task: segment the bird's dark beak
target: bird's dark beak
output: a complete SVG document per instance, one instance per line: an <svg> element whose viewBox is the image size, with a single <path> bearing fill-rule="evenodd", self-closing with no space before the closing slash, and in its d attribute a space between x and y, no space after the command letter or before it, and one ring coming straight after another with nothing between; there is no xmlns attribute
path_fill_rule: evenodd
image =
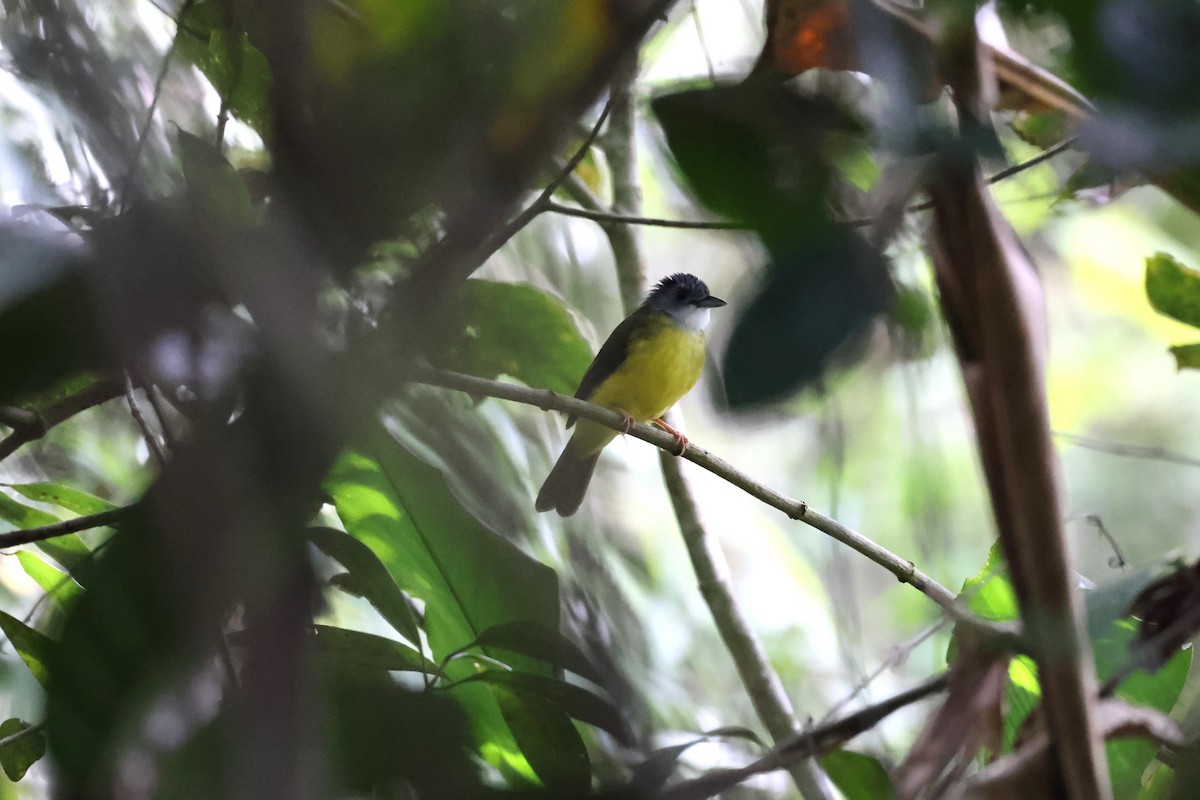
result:
<svg viewBox="0 0 1200 800"><path fill-rule="evenodd" d="M727 302L711 295L695 303L698 308L710 308L726 306Z"/></svg>

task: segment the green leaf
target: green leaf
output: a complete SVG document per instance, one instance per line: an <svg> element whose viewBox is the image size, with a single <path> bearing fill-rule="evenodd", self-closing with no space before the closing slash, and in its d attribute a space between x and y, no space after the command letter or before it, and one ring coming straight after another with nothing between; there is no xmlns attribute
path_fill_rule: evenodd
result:
<svg viewBox="0 0 1200 800"><path fill-rule="evenodd" d="M821 767L846 800L889 800L894 797L894 791L886 770L878 760L872 757L858 752L843 750L836 750L823 756L819 759Z"/></svg>
<svg viewBox="0 0 1200 800"><path fill-rule="evenodd" d="M41 527L59 522L60 518L48 512L26 506L0 491L0 518L12 524L22 530Z"/></svg>
<svg viewBox="0 0 1200 800"><path fill-rule="evenodd" d="M0 724L0 740L17 737L7 743L0 746L0 765L10 781L17 782L23 778L30 766L44 756L46 751L46 740L40 729L36 730L29 724L17 718L9 718Z"/></svg>
<svg viewBox="0 0 1200 800"><path fill-rule="evenodd" d="M93 564L91 551L83 540L75 534L71 534L37 542L35 546L69 572L80 585L87 587L87 575Z"/></svg>
<svg viewBox="0 0 1200 800"><path fill-rule="evenodd" d="M264 132L271 78L269 64L261 52L254 47L246 33L228 29L226 10L221 3L206 0L191 5L181 22L181 30L185 33L177 39L180 52L199 68L225 102L230 113L260 132Z"/></svg>
<svg viewBox="0 0 1200 800"><path fill-rule="evenodd" d="M487 669L472 675L459 683L482 682L502 686L518 693L531 695L542 699L554 705L573 718L604 730L623 744L629 745L631 741L630 733L618 709L608 701L587 689L553 678L520 672L492 669Z"/></svg>
<svg viewBox="0 0 1200 800"><path fill-rule="evenodd" d="M425 629L434 660L441 659L476 640L485 630L507 621L532 620L554 629L558 627L558 588L557 575L484 526L464 510L437 471L403 449L381 429L373 437L341 457L325 484L346 530L377 554L402 591L425 602ZM520 742L506 723L493 693L480 686L478 691L465 690L455 693L469 713L481 754L499 768L529 773L529 763L521 750L537 748L538 742ZM514 655L508 663L525 672L550 675L549 666L528 656ZM447 665L446 672L458 680L473 673L472 665L461 659Z"/></svg>
<svg viewBox="0 0 1200 800"><path fill-rule="evenodd" d="M245 183L216 147L209 142L180 129L177 134L181 159L189 196L196 205L198 211L216 223L237 227L254 224L257 216Z"/></svg>
<svg viewBox="0 0 1200 800"><path fill-rule="evenodd" d="M46 688L49 678L49 672L46 665L57 646L56 642L7 613L0 611L0 628L5 634L19 655L42 686Z"/></svg>
<svg viewBox="0 0 1200 800"><path fill-rule="evenodd" d="M1200 369L1200 343L1171 346L1169 350L1176 359L1177 369Z"/></svg>
<svg viewBox="0 0 1200 800"><path fill-rule="evenodd" d="M59 506L80 515L88 515L98 513L115 508L114 504L86 492L59 484L43 482L20 484L2 484L30 500Z"/></svg>
<svg viewBox="0 0 1200 800"><path fill-rule="evenodd" d="M410 642L415 644L420 642L420 635L417 621L409 602L376 554L366 544L345 532L330 528L313 528L308 531L310 539L316 547L347 569L352 579L355 590L372 605L389 624Z"/></svg>
<svg viewBox="0 0 1200 800"><path fill-rule="evenodd" d="M82 588L71 576L51 566L31 551L23 550L17 553L18 560L27 575L33 580L61 607L67 606L81 594Z"/></svg>
<svg viewBox="0 0 1200 800"><path fill-rule="evenodd" d="M591 765L586 746L576 726L562 709L547 701L527 693L496 685L492 692L508 725L542 784L556 796L571 797L587 796L591 781Z"/></svg>
<svg viewBox="0 0 1200 800"><path fill-rule="evenodd" d="M438 666L410 646L396 640L363 632L318 624L312 626L313 634L310 641L318 657L343 666L390 671L412 671L439 674Z"/></svg>
<svg viewBox="0 0 1200 800"><path fill-rule="evenodd" d="M958 598L965 603L969 609L987 619L1001 621L1019 619L1019 609L1015 593L1007 576L1006 566L998 541L989 551L988 559L983 569L974 577L966 579Z"/></svg>
<svg viewBox="0 0 1200 800"><path fill-rule="evenodd" d="M1156 311L1186 324L1200 328L1200 273L1182 264L1169 254L1159 252L1148 258L1146 262L1145 285L1147 296L1152 306Z"/></svg>
<svg viewBox="0 0 1200 800"><path fill-rule="evenodd" d="M439 366L488 378L504 374L515 378L530 386L549 389L567 395L574 393L593 356L590 346L561 302L542 290L526 285L471 279L464 286L455 337L436 361Z"/></svg>
<svg viewBox="0 0 1200 800"><path fill-rule="evenodd" d="M514 621L491 627L463 650L468 650L475 647L492 647L515 652L541 660L558 668L564 669L586 678L597 684L603 684L603 678L587 657L577 646L558 631L534 621Z"/></svg>

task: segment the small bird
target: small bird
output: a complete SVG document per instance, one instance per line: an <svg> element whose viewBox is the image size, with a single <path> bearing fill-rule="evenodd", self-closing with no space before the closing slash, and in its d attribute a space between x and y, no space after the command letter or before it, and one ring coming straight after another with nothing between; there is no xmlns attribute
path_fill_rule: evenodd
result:
<svg viewBox="0 0 1200 800"><path fill-rule="evenodd" d="M690 274L678 273L662 279L639 307L613 330L585 374L574 397L619 410L626 418L626 432L637 422L653 422L674 436L682 455L688 440L660 417L695 385L704 366L706 341L704 331L710 319L710 309L727 305L725 301L712 296L704 282ZM566 518L578 511L602 449L617 436L617 431L586 420L580 420L572 437L540 489L535 505L538 512L554 509ZM566 425L570 428L576 421L572 415Z"/></svg>

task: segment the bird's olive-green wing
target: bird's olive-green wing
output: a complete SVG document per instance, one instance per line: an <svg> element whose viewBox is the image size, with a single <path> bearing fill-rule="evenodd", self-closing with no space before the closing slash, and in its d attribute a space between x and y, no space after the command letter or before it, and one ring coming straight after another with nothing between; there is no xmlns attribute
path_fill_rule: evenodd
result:
<svg viewBox="0 0 1200 800"><path fill-rule="evenodd" d="M575 394L576 398L587 400L604 380L615 372L627 357L630 343L638 331L645 326L658 311L640 307L616 327L602 346L583 377ZM573 415L568 418L567 427L571 427L576 420Z"/></svg>

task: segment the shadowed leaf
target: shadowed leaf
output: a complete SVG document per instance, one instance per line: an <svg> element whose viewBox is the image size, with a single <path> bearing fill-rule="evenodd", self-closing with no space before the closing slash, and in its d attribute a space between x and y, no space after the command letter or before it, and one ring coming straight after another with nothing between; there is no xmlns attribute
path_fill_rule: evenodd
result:
<svg viewBox="0 0 1200 800"><path fill-rule="evenodd" d="M0 747L0 764L9 780L15 782L22 779L30 766L41 758L46 752L45 736L39 731L31 731ZM17 718L10 718L0 724L0 739L5 739L30 730L33 726Z"/></svg>

